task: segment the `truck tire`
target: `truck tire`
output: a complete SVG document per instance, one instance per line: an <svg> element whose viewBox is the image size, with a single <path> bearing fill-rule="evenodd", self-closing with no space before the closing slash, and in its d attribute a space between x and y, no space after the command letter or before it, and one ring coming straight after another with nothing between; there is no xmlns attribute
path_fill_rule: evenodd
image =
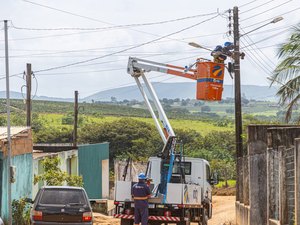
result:
<svg viewBox="0 0 300 225"><path fill-rule="evenodd" d="M130 219L121 219L121 225L133 225L134 223L134 221Z"/></svg>
<svg viewBox="0 0 300 225"><path fill-rule="evenodd" d="M206 208L203 208L202 213L201 219L201 223L198 224L200 225L208 225L208 213Z"/></svg>

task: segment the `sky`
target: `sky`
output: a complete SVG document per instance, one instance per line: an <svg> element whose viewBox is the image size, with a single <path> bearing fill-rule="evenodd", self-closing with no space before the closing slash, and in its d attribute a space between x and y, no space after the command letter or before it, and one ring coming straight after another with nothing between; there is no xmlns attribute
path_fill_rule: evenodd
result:
<svg viewBox="0 0 300 225"><path fill-rule="evenodd" d="M134 80L126 71L129 56L146 59L161 63L167 63L180 66L190 65L199 57L211 59L209 50L193 48L187 43L195 42L210 49L227 41L234 41L229 32L230 16L228 10L235 6L239 7L240 32L242 36L240 41L241 49L247 55L241 63L241 83L246 85L270 85L269 78L278 61L278 47L290 37L291 27L300 22L300 0L228 0L224 1L216 0L205 1L187 0L153 0L149 1L139 0L113 0L109 1L97 0L0 0L0 91L6 91L5 70L4 20L8 20L9 74L10 91L25 92L25 81L22 74L26 69L26 64L31 63L33 72L32 89L32 95L68 98L72 98L76 89L81 99L97 92L135 84ZM148 76L152 82L189 82L187 79L154 72L149 72ZM234 84L231 78L226 72L224 84ZM280 15L285 19L274 24L269 22Z"/></svg>

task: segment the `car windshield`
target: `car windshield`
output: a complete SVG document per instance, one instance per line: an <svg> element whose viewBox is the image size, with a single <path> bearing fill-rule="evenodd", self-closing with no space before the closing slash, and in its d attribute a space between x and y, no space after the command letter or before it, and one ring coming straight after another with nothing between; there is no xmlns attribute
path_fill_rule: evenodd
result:
<svg viewBox="0 0 300 225"><path fill-rule="evenodd" d="M67 189L45 189L42 195L40 200L40 204L67 205L82 205L86 204L86 200L85 200L83 191L81 190Z"/></svg>

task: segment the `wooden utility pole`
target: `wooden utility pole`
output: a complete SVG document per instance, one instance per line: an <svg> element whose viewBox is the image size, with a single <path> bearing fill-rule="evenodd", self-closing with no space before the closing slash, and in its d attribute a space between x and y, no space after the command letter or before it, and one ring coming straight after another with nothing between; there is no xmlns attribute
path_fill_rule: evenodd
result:
<svg viewBox="0 0 300 225"><path fill-rule="evenodd" d="M242 194L243 190L241 180L240 178L242 174L243 166L242 159L243 161L243 155L242 132L242 120L241 97L241 92L240 69L240 43L239 24L238 7L234 7L233 10L233 24L234 46L234 74L235 96L235 127L236 139L235 137L236 143L236 157L237 163L236 167L237 171L237 189L236 200L241 202L242 198Z"/></svg>
<svg viewBox="0 0 300 225"><path fill-rule="evenodd" d="M30 127L31 125L31 85L32 71L31 64L27 63L26 66L26 84L27 90L26 105L26 109L27 127Z"/></svg>
<svg viewBox="0 0 300 225"><path fill-rule="evenodd" d="M74 112L74 123L73 138L73 147L76 148L77 148L77 134L78 118L78 91L75 91L75 97Z"/></svg>

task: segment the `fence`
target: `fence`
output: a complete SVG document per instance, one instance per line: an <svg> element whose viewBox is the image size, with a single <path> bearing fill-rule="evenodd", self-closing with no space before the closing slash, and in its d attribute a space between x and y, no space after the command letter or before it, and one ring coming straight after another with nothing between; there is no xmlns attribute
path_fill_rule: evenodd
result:
<svg viewBox="0 0 300 225"><path fill-rule="evenodd" d="M242 158L238 159L239 180L242 184L238 191L237 199L236 205L237 225L293 225L295 224L300 225L300 202L299 197L300 159L299 155L300 147L300 126L285 127L281 126L266 126L258 125L258 126L248 126L248 145L247 154Z"/></svg>

